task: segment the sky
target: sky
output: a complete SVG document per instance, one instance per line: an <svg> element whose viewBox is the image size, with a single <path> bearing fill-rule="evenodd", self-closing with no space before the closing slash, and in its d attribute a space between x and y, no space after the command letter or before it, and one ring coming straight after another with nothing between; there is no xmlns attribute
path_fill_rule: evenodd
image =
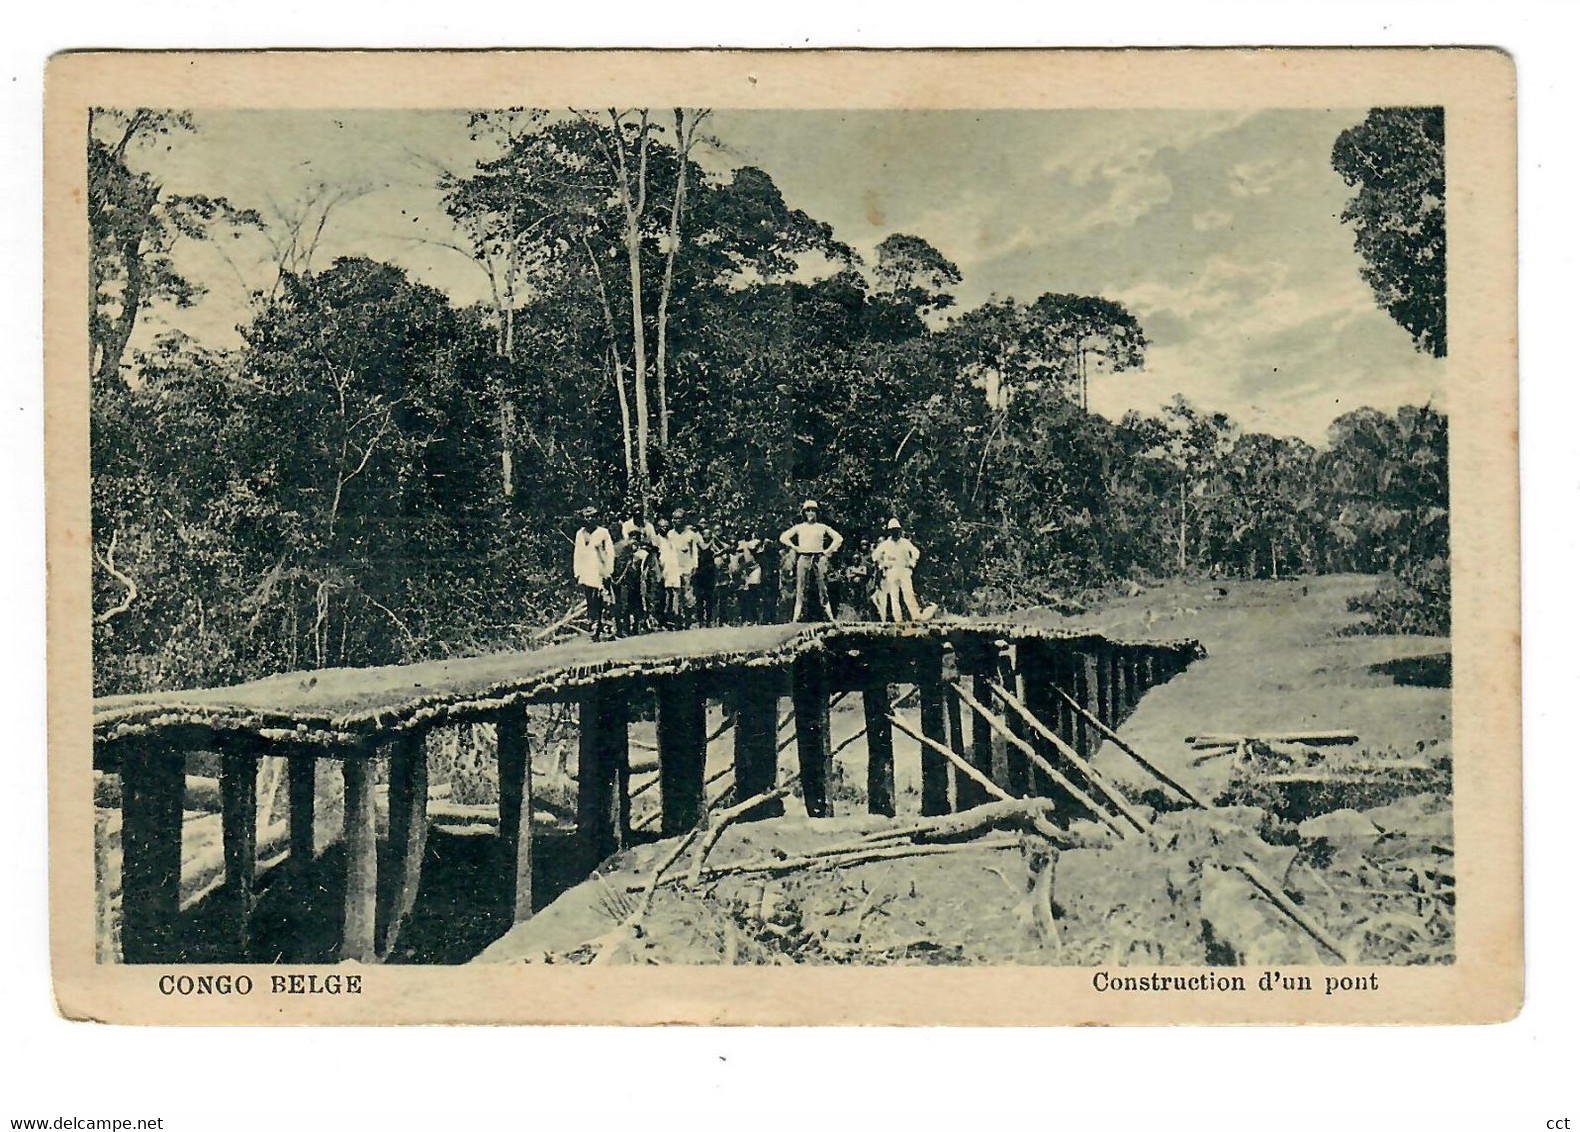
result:
<svg viewBox="0 0 1580 1132"><path fill-rule="evenodd" d="M1350 192L1328 162L1334 138L1365 115L1364 109L1247 111L714 111L701 164L715 175L747 163L767 170L791 204L832 225L836 236L867 257L884 237L900 231L927 239L962 269L957 311L998 295L1029 301L1046 292L1094 293L1121 302L1137 316L1152 343L1142 371L1091 375L1092 409L1114 417L1132 408L1151 413L1179 392L1203 409L1225 411L1247 428L1320 441L1333 417L1365 404L1384 409L1442 399L1447 364L1416 352L1407 334L1375 306L1348 229L1337 219ZM465 171L479 154L458 111L232 111L195 113L196 129L138 157L172 191L225 195L237 206L288 212L318 184L349 198L330 214L315 267L352 253L395 262L464 303L483 297L487 282L477 266L443 244L453 238L433 186L437 168ZM181 262L209 291L192 311L155 310L140 337L174 325L213 345L233 345L250 290L268 284L267 249L256 236L181 247Z"/></svg>

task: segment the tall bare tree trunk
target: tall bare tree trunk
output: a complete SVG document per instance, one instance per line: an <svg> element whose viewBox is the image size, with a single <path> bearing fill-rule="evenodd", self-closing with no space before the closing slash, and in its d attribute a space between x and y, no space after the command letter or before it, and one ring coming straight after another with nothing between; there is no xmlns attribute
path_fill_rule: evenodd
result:
<svg viewBox="0 0 1580 1132"><path fill-rule="evenodd" d="M500 410L500 458L503 496L507 501L514 497L513 467L513 437L515 422L515 405L502 391Z"/></svg>
<svg viewBox="0 0 1580 1132"><path fill-rule="evenodd" d="M120 365L131 336L142 301L146 281L141 248L142 230L120 241L125 276L121 298L121 307L101 351L97 376L101 383L112 382L119 377Z"/></svg>
<svg viewBox="0 0 1580 1132"><path fill-rule="evenodd" d="M1180 574L1186 573L1187 565L1187 520L1185 480L1182 475L1180 483L1180 511L1178 535L1178 570Z"/></svg>
<svg viewBox="0 0 1580 1132"><path fill-rule="evenodd" d="M611 346L609 357L618 399L622 430L624 467L628 486L633 475L632 427L630 411L626 393L623 363L615 348Z"/></svg>
<svg viewBox="0 0 1580 1132"><path fill-rule="evenodd" d="M624 464L628 491L633 485L634 468L633 463L633 433L626 389L624 364L619 351L617 329L602 272L589 241L583 236L582 243L598 286L598 292L609 340L609 352L619 405L622 429Z"/></svg>
<svg viewBox="0 0 1580 1132"><path fill-rule="evenodd" d="M657 316L655 368L656 386L659 407L659 446L668 451L670 415L667 391L667 317L673 282L674 267L681 239L681 225L687 189L689 155L699 125L709 111L696 111L688 130L682 108L674 108L678 168L669 221L668 244Z"/></svg>
<svg viewBox="0 0 1580 1132"><path fill-rule="evenodd" d="M621 117L615 110L609 110L614 126L619 195L625 212L624 241L627 258L630 289L633 351L633 382L635 390L637 479L643 517L647 515L651 482L649 460L650 413L648 403L647 359L641 272L641 220L646 208L649 131L648 112L644 110L639 113L638 155L634 186L626 157Z"/></svg>

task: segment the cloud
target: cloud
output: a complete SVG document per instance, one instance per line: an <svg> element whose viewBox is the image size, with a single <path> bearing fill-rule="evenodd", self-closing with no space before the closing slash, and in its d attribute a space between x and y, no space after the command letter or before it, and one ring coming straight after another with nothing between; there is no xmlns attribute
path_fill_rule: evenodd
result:
<svg viewBox="0 0 1580 1132"><path fill-rule="evenodd" d="M1192 216L1191 221L1192 228L1199 232L1209 232L1229 227L1233 221L1233 214L1229 211L1218 209L1209 209Z"/></svg>

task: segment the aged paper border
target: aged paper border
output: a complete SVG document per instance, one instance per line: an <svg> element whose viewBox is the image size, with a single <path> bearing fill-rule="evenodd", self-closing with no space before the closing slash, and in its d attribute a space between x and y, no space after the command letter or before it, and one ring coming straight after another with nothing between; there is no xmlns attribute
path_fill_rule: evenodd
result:
<svg viewBox="0 0 1580 1132"><path fill-rule="evenodd" d="M1514 73L1512 59L1497 50L1151 49L1096 51L681 51L81 53L54 58L47 73L45 149L45 385L48 590L51 949L57 1006L69 1018L160 1024L586 1023L591 1024L984 1024L1487 1023L1513 1018L1523 998L1519 673L1519 549L1515 318ZM94 963L91 769L86 336L85 108L97 104L197 107L442 108L505 103L542 105L677 104L748 108L1276 108L1429 104L1446 106L1450 322L1449 395L1455 662L1453 699L1458 962L1445 968L1377 968L1380 990L1367 994L1098 994L1086 968L753 969L745 968L361 967L363 993L335 998L268 994L266 976L304 968L225 966L200 970L250 973L259 986L249 997L168 998L157 990L158 976L187 968ZM1318 985L1337 968L1306 968Z"/></svg>

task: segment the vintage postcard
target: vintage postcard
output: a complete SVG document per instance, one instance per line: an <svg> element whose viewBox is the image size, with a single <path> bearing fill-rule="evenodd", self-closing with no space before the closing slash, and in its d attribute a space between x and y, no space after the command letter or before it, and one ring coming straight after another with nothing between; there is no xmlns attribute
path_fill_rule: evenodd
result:
<svg viewBox="0 0 1580 1132"><path fill-rule="evenodd" d="M1496 50L84 53L56 57L47 72L46 211L52 925L56 1000L70 1018L169 1024L446 1022L824 1024L1484 1023L1512 1018L1522 1001L1513 63Z"/></svg>

